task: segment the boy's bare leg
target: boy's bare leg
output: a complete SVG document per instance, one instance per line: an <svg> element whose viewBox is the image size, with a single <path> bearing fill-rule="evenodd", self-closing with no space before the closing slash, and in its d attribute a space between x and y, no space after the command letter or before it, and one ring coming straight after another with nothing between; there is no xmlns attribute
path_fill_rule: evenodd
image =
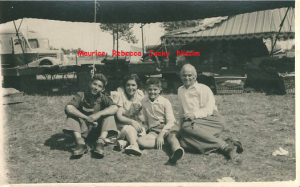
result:
<svg viewBox="0 0 300 187"><path fill-rule="evenodd" d="M156 144L156 136L151 134L146 134L146 135L139 138L138 139L137 141L140 146L146 149L151 149L155 148Z"/></svg>
<svg viewBox="0 0 300 187"><path fill-rule="evenodd" d="M179 148L181 148L180 144L177 138L176 139L176 134L171 132L168 136L167 139L167 140L171 146L172 153L174 153L174 151L175 151Z"/></svg>
<svg viewBox="0 0 300 187"><path fill-rule="evenodd" d="M174 132L172 132L168 135L167 140L171 146L172 154L172 155L169 160L168 162L173 165L177 163L176 162L184 156L184 149L181 147L179 142L176 136L176 133Z"/></svg>

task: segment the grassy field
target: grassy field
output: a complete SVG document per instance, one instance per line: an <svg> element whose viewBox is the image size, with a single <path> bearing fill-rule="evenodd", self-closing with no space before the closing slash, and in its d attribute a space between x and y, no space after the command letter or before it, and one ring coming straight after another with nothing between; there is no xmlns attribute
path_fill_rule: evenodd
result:
<svg viewBox="0 0 300 187"><path fill-rule="evenodd" d="M245 150L243 154L237 156L236 161L227 161L221 154L200 155L189 153L175 166L169 166L165 164L170 154L170 149L166 145L163 151L151 150L144 150L141 157L130 156L113 150L113 145L105 147L105 157L101 159L94 159L89 152L78 160L72 160L70 151L73 141L60 133L67 119L63 111L67 102L71 99L71 95L50 96L34 95L25 95L22 103L3 106L5 114L4 122L6 146L7 176L9 183L80 183L119 182L217 182L217 179L224 177L231 177L238 182L281 181L295 180L296 174L295 143L295 99L293 95L275 96L267 96L261 93L251 93L239 95L227 95L215 96L220 113L226 117L227 121L226 129L222 135L223 138L230 137L238 138L243 144ZM177 114L178 101L175 94L165 95L173 104L175 115ZM272 156L273 152L280 147L289 151L288 156Z"/></svg>

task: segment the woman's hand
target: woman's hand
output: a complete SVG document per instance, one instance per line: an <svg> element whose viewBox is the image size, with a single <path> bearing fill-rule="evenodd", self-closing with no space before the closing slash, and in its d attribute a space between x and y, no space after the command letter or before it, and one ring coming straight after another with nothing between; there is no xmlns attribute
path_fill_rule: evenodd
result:
<svg viewBox="0 0 300 187"><path fill-rule="evenodd" d="M134 120L132 120L131 125L135 128L138 133L142 133L143 131L143 126L141 124Z"/></svg>
<svg viewBox="0 0 300 187"><path fill-rule="evenodd" d="M164 145L164 136L161 132L156 139L157 149L161 150L163 145Z"/></svg>

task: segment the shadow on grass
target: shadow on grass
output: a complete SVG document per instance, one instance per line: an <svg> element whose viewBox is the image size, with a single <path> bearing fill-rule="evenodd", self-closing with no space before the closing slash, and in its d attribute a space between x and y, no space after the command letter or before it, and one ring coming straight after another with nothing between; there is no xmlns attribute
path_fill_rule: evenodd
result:
<svg viewBox="0 0 300 187"><path fill-rule="evenodd" d="M14 105L19 104L24 102L15 102L13 103L7 103L2 105Z"/></svg>
<svg viewBox="0 0 300 187"><path fill-rule="evenodd" d="M95 151L90 151L91 153L91 158L98 159L103 159L104 157L104 155L100 155L94 152Z"/></svg>
<svg viewBox="0 0 300 187"><path fill-rule="evenodd" d="M48 139L44 142L45 147L46 146L48 146L52 149L50 150L58 150L71 152L71 150L75 145L73 140L72 137L69 136L65 134L61 133L58 133L53 135Z"/></svg>

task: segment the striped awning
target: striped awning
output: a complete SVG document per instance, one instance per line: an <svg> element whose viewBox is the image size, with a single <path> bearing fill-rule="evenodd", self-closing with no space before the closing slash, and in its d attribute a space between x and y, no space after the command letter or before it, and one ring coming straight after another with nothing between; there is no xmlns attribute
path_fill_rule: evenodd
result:
<svg viewBox="0 0 300 187"><path fill-rule="evenodd" d="M210 18L204 19L202 24L196 27L177 30L168 33L161 37L165 39L167 43L186 43L202 41L229 40L261 38L271 38L275 36L278 32L280 28L280 25L285 15L288 8L280 8L282 9L277 9L254 12L225 17ZM279 39L294 38L295 36L295 8L289 8L288 12L279 35Z"/></svg>

